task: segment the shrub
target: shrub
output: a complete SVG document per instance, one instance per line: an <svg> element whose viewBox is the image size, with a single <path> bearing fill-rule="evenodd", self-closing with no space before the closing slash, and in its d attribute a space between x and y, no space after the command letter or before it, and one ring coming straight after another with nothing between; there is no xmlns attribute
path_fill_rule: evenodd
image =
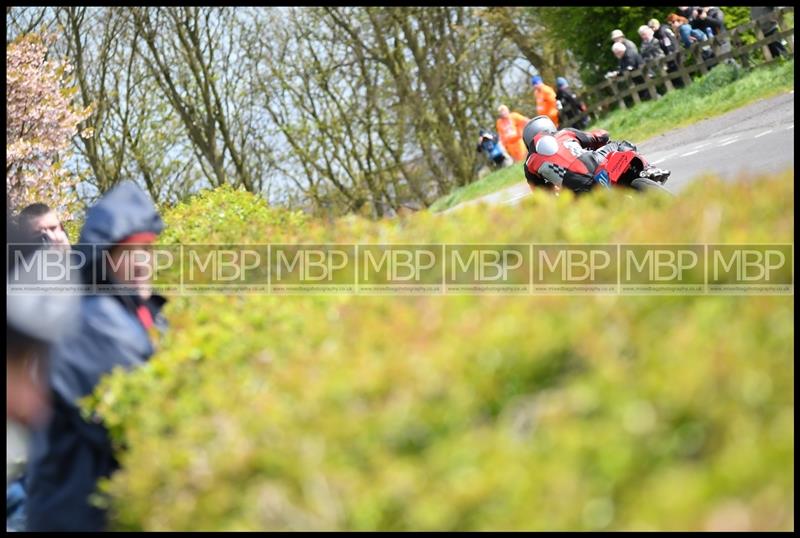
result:
<svg viewBox="0 0 800 538"><path fill-rule="evenodd" d="M793 525L793 296L661 297L583 296L278 297L254 296L177 297L166 308L173 327L150 363L134 373L109 375L89 403L103 417L120 446L121 471L103 486L113 495L113 522L117 529L173 530L322 529L691 529L724 528L792 529ZM375 223L351 216L328 225L270 209L244 192L208 192L166 214L169 229L162 240L402 242L793 242L793 177L790 171L777 179L726 183L711 179L696 182L676 200L602 193L578 200L534 196L515 207L474 207L444 216L424 212L407 219Z"/></svg>

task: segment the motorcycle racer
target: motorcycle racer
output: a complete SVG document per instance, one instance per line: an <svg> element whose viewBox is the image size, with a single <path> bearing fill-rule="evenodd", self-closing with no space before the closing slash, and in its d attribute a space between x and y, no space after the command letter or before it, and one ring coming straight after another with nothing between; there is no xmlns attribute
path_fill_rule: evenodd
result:
<svg viewBox="0 0 800 538"><path fill-rule="evenodd" d="M608 132L604 130L595 130L588 132L572 128L567 128L559 131L548 116L540 115L532 119L524 126L522 138L528 152L524 168L526 178L532 190L536 186L550 189L556 186L567 188L578 194L591 190L596 183L594 176L597 169L612 151L637 151L636 146L626 141L610 141ZM649 167L642 172L642 176L659 182L664 182L671 172L653 167Z"/></svg>

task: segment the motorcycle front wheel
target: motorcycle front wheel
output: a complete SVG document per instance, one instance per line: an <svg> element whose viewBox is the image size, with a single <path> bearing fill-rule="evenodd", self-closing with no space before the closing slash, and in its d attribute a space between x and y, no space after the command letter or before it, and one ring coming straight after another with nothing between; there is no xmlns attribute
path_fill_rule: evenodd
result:
<svg viewBox="0 0 800 538"><path fill-rule="evenodd" d="M652 191L656 191L673 196L675 195L661 184L648 178L638 177L631 181L630 185L633 189L641 192Z"/></svg>

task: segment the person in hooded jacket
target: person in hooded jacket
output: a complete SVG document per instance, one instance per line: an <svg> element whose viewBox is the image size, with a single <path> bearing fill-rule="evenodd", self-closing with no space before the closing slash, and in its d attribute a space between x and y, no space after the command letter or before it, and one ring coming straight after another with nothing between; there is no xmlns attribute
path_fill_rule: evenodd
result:
<svg viewBox="0 0 800 538"><path fill-rule="evenodd" d="M587 109L586 105L571 88L567 79L563 77L557 77L556 81L557 89L556 97L561 104L561 111L566 121L573 122L573 126L579 129L583 129L589 124L589 118L586 113Z"/></svg>
<svg viewBox="0 0 800 538"><path fill-rule="evenodd" d="M128 291L116 289L110 293L84 295L81 299L77 328L51 348L48 380L51 393L51 414L44 426L33 432L27 482L28 492L27 506L28 531L99 531L107 529L106 511L89 502L96 490L98 479L110 476L118 467L108 432L102 422L85 420L79 411L78 400L92 393L101 378L117 367L129 369L143 365L155 351L148 332L153 325L162 325L158 313L166 300L150 291L149 277L136 269L126 275L129 265L117 263L126 256L149 251L140 245L151 243L163 228L163 223L150 199L134 182L126 181L116 186L88 210L77 248L87 256L85 281L104 286L125 284Z"/></svg>

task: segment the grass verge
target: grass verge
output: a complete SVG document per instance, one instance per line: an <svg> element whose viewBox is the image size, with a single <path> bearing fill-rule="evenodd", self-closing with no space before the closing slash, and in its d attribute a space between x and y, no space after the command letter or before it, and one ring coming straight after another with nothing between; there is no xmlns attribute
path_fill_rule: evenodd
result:
<svg viewBox="0 0 800 538"><path fill-rule="evenodd" d="M632 109L615 111L589 128L606 128L616 139L626 139L639 143L673 129L684 127L705 119L721 115L761 99L772 97L794 88L794 61L790 60L750 71L725 65L719 66L686 88L669 93L657 101L645 102ZM478 181L457 189L435 201L429 209L438 212L518 183L525 180L521 162L493 173ZM681 110L680 114L675 114L675 110Z"/></svg>

